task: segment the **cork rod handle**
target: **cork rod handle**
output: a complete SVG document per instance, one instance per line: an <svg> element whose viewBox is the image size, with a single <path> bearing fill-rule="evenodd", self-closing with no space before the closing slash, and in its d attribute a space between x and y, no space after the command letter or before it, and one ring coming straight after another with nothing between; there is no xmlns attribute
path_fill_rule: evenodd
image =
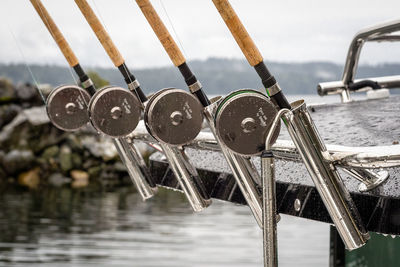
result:
<svg viewBox="0 0 400 267"><path fill-rule="evenodd" d="M79 8L92 29L96 35L98 39L106 51L108 55L116 67L120 66L124 63L124 59L118 50L103 26L89 5L86 0L75 0L75 2Z"/></svg>
<svg viewBox="0 0 400 267"><path fill-rule="evenodd" d="M136 0L136 2L149 23L171 59L175 66L179 66L185 62L186 60L181 51L167 29L149 0Z"/></svg>
<svg viewBox="0 0 400 267"><path fill-rule="evenodd" d="M79 64L79 62L77 58L73 52L71 48L58 28L46 9L45 8L40 0L30 0L33 6L42 20L48 30L57 44L71 67L73 67Z"/></svg>
<svg viewBox="0 0 400 267"><path fill-rule="evenodd" d="M228 0L212 0L218 11L225 22L243 53L251 66L255 66L264 60L261 54L250 36L230 4Z"/></svg>

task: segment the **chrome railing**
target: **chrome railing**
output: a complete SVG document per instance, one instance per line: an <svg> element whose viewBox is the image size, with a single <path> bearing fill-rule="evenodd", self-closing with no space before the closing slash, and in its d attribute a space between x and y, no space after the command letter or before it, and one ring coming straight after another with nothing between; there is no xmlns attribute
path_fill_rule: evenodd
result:
<svg viewBox="0 0 400 267"><path fill-rule="evenodd" d="M318 95L322 96L326 95L341 94L345 91L349 91L349 84L345 84L344 81L334 81L332 82L327 82L319 83L317 87ZM377 83L380 87L389 89L396 88L400 88L400 75L395 75L393 76L386 76L380 77L366 78L354 80L354 84L365 80L371 81ZM370 87L365 87L357 90L357 92L365 91L370 90ZM343 93L346 95L349 93ZM342 101L343 102L349 102L347 101Z"/></svg>
<svg viewBox="0 0 400 267"><path fill-rule="evenodd" d="M400 36L391 34L394 32L400 31L400 20L396 20L394 21L388 22L364 29L357 33L350 44L341 81L325 83L320 83L317 88L319 95L337 94L341 95L342 102L350 102L351 100L349 87L351 83L357 83L354 79L357 69L361 50L365 42L389 42L400 41ZM378 83L381 87L388 88L393 88L400 87L400 76L386 76L388 77L374 78L367 78L362 80L370 80Z"/></svg>

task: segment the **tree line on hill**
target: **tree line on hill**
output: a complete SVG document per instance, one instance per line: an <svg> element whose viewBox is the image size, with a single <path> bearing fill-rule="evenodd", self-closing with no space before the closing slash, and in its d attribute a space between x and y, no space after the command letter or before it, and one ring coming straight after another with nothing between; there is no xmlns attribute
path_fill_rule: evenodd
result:
<svg viewBox="0 0 400 267"><path fill-rule="evenodd" d="M188 62L193 71L202 83L206 92L211 95L225 94L234 90L244 88L252 88L257 89L262 87L261 83L255 72L244 60L216 58L210 58L206 60L197 60ZM287 94L316 94L316 87L319 82L340 80L343 70L343 65L326 62L290 63L267 62L267 64L281 86ZM169 67L159 67L140 69L131 69L142 85L146 93L155 92L162 88L173 87L185 89L185 84L179 72L174 66ZM40 83L45 83L55 86L62 84L68 84L75 83L76 78L72 77L71 72L68 67L49 65L29 65L36 79ZM364 65L360 66L357 73L357 77L373 77L389 75L400 75L400 64L392 64L370 65ZM0 77L6 77L15 83L24 82L33 82L29 72L24 64L0 64ZM125 86L124 81L118 71L114 68L87 67L85 69L98 73L101 78L107 81L112 85Z"/></svg>

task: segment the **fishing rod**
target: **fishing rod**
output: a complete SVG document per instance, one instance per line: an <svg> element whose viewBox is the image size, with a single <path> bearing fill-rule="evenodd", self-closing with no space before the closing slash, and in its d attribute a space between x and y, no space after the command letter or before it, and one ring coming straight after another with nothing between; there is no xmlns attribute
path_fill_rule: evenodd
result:
<svg viewBox="0 0 400 267"><path fill-rule="evenodd" d="M30 0L32 4L55 41L69 64L78 76L83 88L76 86L61 86L53 90L50 94L46 102L47 111L50 119L58 128L69 131L78 129L87 123L89 119L87 104L91 97L94 97L100 93L104 96L104 99L112 101L113 96L109 94L105 93L103 89L97 90L88 75L85 73L73 51L50 15L40 0ZM128 139L120 137L121 138L113 138L113 142L118 152L120 157L127 169L129 176L144 200L152 197L157 190L156 186L145 163L145 162L135 144ZM129 91L116 87L111 87L105 90L112 88L119 91L124 90L125 101L131 104L130 114L125 114L121 111L119 119L124 115L128 115L134 121L139 121L139 115L138 111L134 112L136 97L125 93ZM105 127L100 126L99 131L104 133L110 131L112 124ZM120 108L119 102L113 107ZM131 131L131 129L125 127L125 131ZM83 104L85 108L80 108ZM85 101L81 101L83 97Z"/></svg>
<svg viewBox="0 0 400 267"><path fill-rule="evenodd" d="M151 99L147 99L140 86L140 84L129 70L124 59L86 0L74 0L113 63L118 69L124 78L129 88L138 98L144 110L144 120L148 131L159 143L169 163L172 170L194 211L200 211L207 207L211 204L211 199L208 195L204 186L198 176L197 170L193 167L183 150L182 145L194 139L200 131L203 120L202 107L199 101L190 94L183 90L172 88L163 89L152 96ZM130 123L128 120L123 123Z"/></svg>
<svg viewBox="0 0 400 267"><path fill-rule="evenodd" d="M250 103L249 109L251 114L242 114L236 118L241 124L232 135L226 134L220 135L215 122L216 113L218 113L217 107L220 102L225 100L220 99L213 102L210 101L204 92L201 84L193 73L188 65L184 56L155 10L149 0L135 0L163 46L173 63L180 71L191 93L197 97L202 104L204 108L205 117L211 130L215 137L239 187L249 206L259 226L262 227L262 196L257 185L261 183L261 179L259 174L248 156L259 151L253 151L262 149L257 148L259 142L265 143L265 138L241 138L245 135L255 137L262 127L256 127L257 111L261 109L273 113L278 113L272 104L268 104L269 100L262 94L254 92L250 90L244 90L234 93L239 94L250 94L255 97L248 101L239 103L235 102L238 106ZM235 153L227 147L230 146L238 146L242 153ZM220 116L227 117L226 114L236 110L223 110L226 112L219 112ZM265 128L273 121L269 118L265 118ZM225 138L232 141L227 145L221 140ZM232 122L228 120L224 120L227 125ZM235 101L235 99L229 99L228 101ZM250 146L250 153L248 148Z"/></svg>
<svg viewBox="0 0 400 267"><path fill-rule="evenodd" d="M228 0L212 0L217 9L249 63L255 69L263 84L269 97L274 101L279 109L288 109L291 111L283 114L283 120L296 147L329 213L331 218L337 229L347 249L352 250L363 246L370 237L362 222L358 211L336 168L331 162L324 160L324 155L327 155L327 150L323 141L318 132L304 101L300 100L289 105L280 87L267 68L259 51L235 12Z"/></svg>

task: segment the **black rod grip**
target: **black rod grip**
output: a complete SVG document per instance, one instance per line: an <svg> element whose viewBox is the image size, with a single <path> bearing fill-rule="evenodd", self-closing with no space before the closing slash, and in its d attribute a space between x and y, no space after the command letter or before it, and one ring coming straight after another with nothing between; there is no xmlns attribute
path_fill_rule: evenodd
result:
<svg viewBox="0 0 400 267"><path fill-rule="evenodd" d="M130 84L132 82L136 80L135 76L131 73L125 64L126 63L124 63L117 67L123 76L125 80L126 84ZM140 101L143 103L147 101L148 100L146 96L140 87L137 87L135 90L138 96Z"/></svg>
<svg viewBox="0 0 400 267"><path fill-rule="evenodd" d="M178 66L178 68L180 71L187 85L190 86L199 81L197 79L190 69L186 62L184 62L184 63ZM207 96L202 89L201 87L200 89L195 91L196 92L192 92L198 99L204 107L206 107L211 104L211 103Z"/></svg>
<svg viewBox="0 0 400 267"><path fill-rule="evenodd" d="M276 84L276 81L274 77L269 71L264 62L263 61L258 64L254 66L254 68L261 79L262 82L266 89Z"/></svg>
<svg viewBox="0 0 400 267"><path fill-rule="evenodd" d="M86 73L84 71L80 65L81 64L76 64L78 65L73 66L73 68L75 72L79 78L80 82L83 83L89 80L90 79ZM93 86L95 85L91 85L91 86L84 88L84 89L88 91L88 93L92 96L95 94L96 90L97 89Z"/></svg>
<svg viewBox="0 0 400 267"><path fill-rule="evenodd" d="M273 75L271 74L263 61L258 64L254 66L254 68L261 79L262 82L264 86L267 90L273 86L278 84L277 83L277 82ZM283 91L280 91L276 93L272 95L271 96L269 91L268 93L270 97L275 103L278 107L282 109L284 108L291 109L291 106L282 92Z"/></svg>
<svg viewBox="0 0 400 267"><path fill-rule="evenodd" d="M197 82L198 81L197 79L190 69L186 62L184 62L184 63L178 66L178 68L180 71L185 80L186 84L189 86Z"/></svg>

